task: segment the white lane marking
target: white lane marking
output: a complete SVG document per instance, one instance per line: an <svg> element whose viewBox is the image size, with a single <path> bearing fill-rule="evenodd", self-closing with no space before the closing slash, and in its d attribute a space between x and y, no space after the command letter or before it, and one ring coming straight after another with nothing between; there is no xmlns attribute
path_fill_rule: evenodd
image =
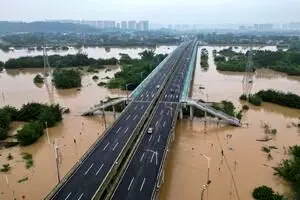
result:
<svg viewBox="0 0 300 200"><path fill-rule="evenodd" d="M128 187L128 191L129 191L134 180L134 177L133 177Z"/></svg>
<svg viewBox="0 0 300 200"><path fill-rule="evenodd" d="M119 143L116 143L116 144L113 149L113 151L114 151L116 147L117 147Z"/></svg>
<svg viewBox="0 0 300 200"><path fill-rule="evenodd" d="M152 134L149 139L149 143L150 142L152 138Z"/></svg>
<svg viewBox="0 0 300 200"><path fill-rule="evenodd" d="M122 128L123 127L118 127L120 128L115 132L118 133Z"/></svg>
<svg viewBox="0 0 300 200"><path fill-rule="evenodd" d="M165 110L161 110L160 115L162 115L164 111Z"/></svg>
<svg viewBox="0 0 300 200"><path fill-rule="evenodd" d="M159 144L160 138L160 134L157 141Z"/></svg>
<svg viewBox="0 0 300 200"><path fill-rule="evenodd" d="M133 119L134 121L137 117L137 116L136 114L135 117Z"/></svg>
<svg viewBox="0 0 300 200"><path fill-rule="evenodd" d="M156 121L155 126L159 125L158 124L158 121Z"/></svg>
<svg viewBox="0 0 300 200"><path fill-rule="evenodd" d="M96 177L97 176L99 172L100 172L104 165L103 163L99 168L96 173Z"/></svg>
<svg viewBox="0 0 300 200"><path fill-rule="evenodd" d="M83 193L79 196L78 200L80 200L82 197L84 193Z"/></svg>
<svg viewBox="0 0 300 200"><path fill-rule="evenodd" d="M127 120L130 118L131 114L129 114L126 119Z"/></svg>
<svg viewBox="0 0 300 200"><path fill-rule="evenodd" d="M144 105L143 105L140 107L141 111L144 107Z"/></svg>
<svg viewBox="0 0 300 200"><path fill-rule="evenodd" d="M72 192L70 192L65 199L66 200L70 197L71 193Z"/></svg>
<svg viewBox="0 0 300 200"><path fill-rule="evenodd" d="M164 121L163 126L164 127L165 127L166 121Z"/></svg>
<svg viewBox="0 0 300 200"><path fill-rule="evenodd" d="M88 174L88 173L92 167L93 167L94 163L92 163L85 173L84 174L84 175Z"/></svg>
<svg viewBox="0 0 300 200"><path fill-rule="evenodd" d="M103 151L106 149L109 144L109 141L103 149Z"/></svg>
<svg viewBox="0 0 300 200"><path fill-rule="evenodd" d="M152 163L153 159L155 154L153 152L150 163Z"/></svg>
<svg viewBox="0 0 300 200"><path fill-rule="evenodd" d="M145 154L146 153L143 153L140 159L140 163L142 161Z"/></svg>
<svg viewBox="0 0 300 200"><path fill-rule="evenodd" d="M127 132L129 128L127 127L124 133L126 133Z"/></svg>
<svg viewBox="0 0 300 200"><path fill-rule="evenodd" d="M140 188L140 191L142 191L145 181L145 179L144 177L142 184Z"/></svg>
<svg viewBox="0 0 300 200"><path fill-rule="evenodd" d="M169 115L169 111L168 110L167 115Z"/></svg>

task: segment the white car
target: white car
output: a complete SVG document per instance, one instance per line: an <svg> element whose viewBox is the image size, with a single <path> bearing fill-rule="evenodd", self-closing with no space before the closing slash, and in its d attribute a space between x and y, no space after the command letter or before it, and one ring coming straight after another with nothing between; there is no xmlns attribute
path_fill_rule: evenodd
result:
<svg viewBox="0 0 300 200"><path fill-rule="evenodd" d="M147 132L148 134L152 134L153 132L153 128L151 127L149 127Z"/></svg>
<svg viewBox="0 0 300 200"><path fill-rule="evenodd" d="M159 89L160 87L160 85L157 85L156 88Z"/></svg>

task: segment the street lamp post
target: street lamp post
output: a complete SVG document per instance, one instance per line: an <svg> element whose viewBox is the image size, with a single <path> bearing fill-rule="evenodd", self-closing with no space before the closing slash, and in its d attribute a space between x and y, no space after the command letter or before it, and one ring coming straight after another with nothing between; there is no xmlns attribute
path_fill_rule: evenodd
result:
<svg viewBox="0 0 300 200"><path fill-rule="evenodd" d="M50 143L49 133L48 130L47 121L45 121L46 131L48 142L49 145Z"/></svg>
<svg viewBox="0 0 300 200"><path fill-rule="evenodd" d="M207 183L209 183L210 179L208 178L210 178L209 174L210 176L210 167L211 157L209 157L204 154L200 153L200 155L204 157L207 161Z"/></svg>
<svg viewBox="0 0 300 200"><path fill-rule="evenodd" d="M127 97L127 102L128 100L128 95L129 97L128 92L128 86L134 84L132 83L128 83L125 85Z"/></svg>
<svg viewBox="0 0 300 200"><path fill-rule="evenodd" d="M57 173L58 183L60 183L60 179L61 180L60 178L59 165L59 147L57 143L57 139L55 139L55 157L56 163Z"/></svg>
<svg viewBox="0 0 300 200"><path fill-rule="evenodd" d="M106 117L104 108L102 106L102 112L104 120L105 129L106 131L107 126L106 121Z"/></svg>

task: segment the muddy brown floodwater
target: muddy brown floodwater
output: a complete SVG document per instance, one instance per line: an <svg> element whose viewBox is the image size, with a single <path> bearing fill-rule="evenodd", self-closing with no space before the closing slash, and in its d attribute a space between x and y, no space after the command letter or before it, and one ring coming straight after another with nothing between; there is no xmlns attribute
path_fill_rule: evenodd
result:
<svg viewBox="0 0 300 200"><path fill-rule="evenodd" d="M289 188L286 183L274 175L271 167L276 165L281 159L285 157L283 148L300 142L299 132L295 127L287 128L287 124L295 123L300 115L300 111L269 104L265 104L259 108L250 106L250 110L245 115L243 120L249 123L249 128L237 128L226 126L218 126L213 123L208 123L207 131L204 131L203 121L199 119L192 121L186 119L179 122L176 128L176 137L169 154L168 162L166 168L165 181L161 188L160 199L167 200L201 200L201 191L207 180L207 161L203 154L211 158L209 178L212 182L203 194L203 198L212 200L229 199L233 200L238 199L246 200L251 199L251 192L255 186L265 184L271 186L278 192L289 193ZM0 106L9 105L20 107L24 103L32 101L49 102L52 96L55 102L71 109L71 113L64 116L63 122L54 127L49 129L50 145L46 134L34 144L27 147L15 147L8 149L0 150L0 164L10 163L12 168L8 174L0 173L0 200L10 200L14 198L20 199L24 195L25 199L36 200L43 199L57 183L57 176L53 143L56 139L60 148L60 175L64 176L96 139L101 136L104 130L103 120L100 116L88 117L80 117L81 113L107 96L113 97L127 95L119 90L109 90L103 87L99 87L92 79L93 74L87 74L83 76L83 87L79 92L75 89L67 90L55 90L49 95L48 91L44 85L35 85L32 81L33 77L42 70L36 69L27 69L25 70L10 70L0 74ZM208 47L210 55L209 60L210 67L207 72L202 71L198 59L197 63L194 84L193 98L200 98L212 101L219 101L225 99L233 101L237 108L242 108L238 98L242 92L242 73L223 73L217 71L212 58L213 47ZM291 91L300 95L300 78L287 76L283 74L261 69L256 75L252 91L268 88L274 88L284 91ZM262 122L269 123L272 128L276 128L278 132L272 141L265 143L255 141L265 135L261 126ZM31 153L34 161L34 166L27 170L20 154L22 152ZM260 150L263 145L269 146L273 145L279 148L271 152L273 159L268 161L267 155ZM112 77L120 68L116 66L112 71L105 73L104 69L98 72L99 80L107 76ZM114 120L112 114L107 114L107 121L110 125ZM202 92L198 91L199 84L207 88ZM9 153L15 158L10 161L6 160ZM27 180L21 183L17 181L28 176ZM223 149L224 157L222 162L221 149ZM18 127L19 123L13 123L14 128ZM232 136L228 140L227 134Z"/></svg>
<svg viewBox="0 0 300 200"><path fill-rule="evenodd" d="M0 199L11 199L15 198L20 199L24 195L27 199L34 200L43 199L55 185L57 182L57 177L54 146L55 141L59 144L60 150L60 174L62 178L87 150L96 139L101 136L104 130L104 121L101 116L87 117L81 117L80 114L91 106L99 102L99 100L104 99L108 96L113 97L126 95L125 91L115 90L109 90L103 87L98 87L96 82L91 79L94 74L85 74L82 80L83 88L79 91L75 89L61 90L54 89L49 93L44 84L40 85L34 85L33 80L34 76L42 70L40 69L28 69L24 70L9 70L0 74L0 94L1 92L0 103L1 106L10 105L18 107L27 102L37 102L46 103L50 102L51 95L57 104L70 108L71 113L64 116L63 122L52 128L49 128L49 135L50 145L46 134L34 144L27 147L17 147L0 150L0 164L9 163L12 168L8 174L0 173ZM29 169L25 169L25 164L20 154L23 152L29 153L33 155L34 166ZM107 76L112 77L114 73L120 71L120 66L113 66L111 71L105 73L105 69L98 71L99 81L105 81L103 78ZM114 120L112 115L107 114L107 123L111 124ZM14 158L11 162L7 160L7 156L10 152ZM28 180L21 183L17 181L28 176ZM17 127L20 123L12 123L12 130ZM75 138L76 144L74 142Z"/></svg>
<svg viewBox="0 0 300 200"><path fill-rule="evenodd" d="M210 162L209 179L211 183L207 189L203 193L203 199L208 200L252 200L251 193L256 186L263 185L268 185L278 192L290 195L290 190L288 184L279 178L273 175L273 171L272 167L279 163L281 159L286 158L283 148L300 143L300 134L296 127L287 128L287 125L297 121L300 116L300 110L286 108L271 104L265 103L260 107L251 107L245 114L243 121L249 123L249 128L238 128L226 126L217 126L216 123L209 123L205 132L204 121L199 119L195 119L191 121L187 119L178 122L176 129L176 136L175 141L171 147L167 164L164 183L161 189L160 200L197 200L201 199L203 185L207 183L208 166L208 162L205 156L210 157ZM232 73L218 72L212 58L212 51L215 47L206 47L209 51L209 70L205 72L201 68L198 60L195 75L193 97L205 99L208 97L208 101L220 101L226 99L232 101L240 109L242 104L239 100L242 90L242 85L243 73ZM274 72L267 70L259 70L255 76L254 83L252 89L253 93L262 89L272 88L284 91L290 91L300 95L300 77L290 77L283 74ZM262 127L262 123L268 123L272 128L276 128L278 132L270 142L259 142L255 140L264 137L264 131ZM267 154L261 151L262 146L275 146L279 149L271 151L271 155L274 159L268 160ZM205 92L198 92L199 85L205 87ZM225 157L222 160L222 149ZM200 56L200 49L198 52L198 59Z"/></svg>

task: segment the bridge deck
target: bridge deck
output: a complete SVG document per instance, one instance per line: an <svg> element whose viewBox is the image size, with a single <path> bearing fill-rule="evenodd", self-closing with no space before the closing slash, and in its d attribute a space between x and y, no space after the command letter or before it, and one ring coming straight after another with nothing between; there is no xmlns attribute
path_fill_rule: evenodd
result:
<svg viewBox="0 0 300 200"><path fill-rule="evenodd" d="M93 146L82 160L72 171L57 188L48 195L46 199L58 200L65 199L74 199L91 200L98 189L103 186L104 182L107 182L109 175L118 163L121 154L124 155L124 149L130 145L129 141L132 141L133 133L138 132L136 129L142 123L144 123L151 109L151 106L160 95L166 82L169 78L173 70L175 64L180 57L186 44L185 43L177 48L173 54L164 64L160 71L160 73L152 77L140 94L136 96L133 100L122 113L115 123L108 129L103 137ZM147 92L146 97L142 92ZM155 87L160 84L160 88Z"/></svg>
<svg viewBox="0 0 300 200"><path fill-rule="evenodd" d="M154 112L154 116L151 121L148 127L153 127L153 134L148 134L146 129L140 142L132 158L111 199L116 200L128 200L137 199L150 200L155 196L156 190L156 186L159 180L159 174L162 168L164 157L166 151L168 139L175 124L177 108L180 101L180 97L184 84L184 80L186 77L190 60L191 54L193 51L193 45L191 44L184 54L173 77L168 84L157 105Z"/></svg>

